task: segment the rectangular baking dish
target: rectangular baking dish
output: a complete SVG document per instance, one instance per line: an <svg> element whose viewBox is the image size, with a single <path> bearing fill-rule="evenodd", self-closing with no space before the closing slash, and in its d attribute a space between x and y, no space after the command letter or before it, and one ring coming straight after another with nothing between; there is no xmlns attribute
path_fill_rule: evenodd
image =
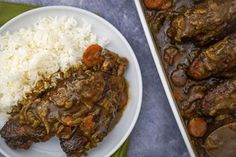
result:
<svg viewBox="0 0 236 157"><path fill-rule="evenodd" d="M197 156L192 144L191 145L191 140L189 136L185 126L178 107L172 94L172 91L170 87L168 79L166 76L162 63L161 58L158 52L158 50L155 44L152 34L150 30L147 22L145 18L143 7L142 0L134 0L136 5L137 10L142 24L144 30L153 58L161 80L166 94L173 113L179 128L191 157L195 157Z"/></svg>

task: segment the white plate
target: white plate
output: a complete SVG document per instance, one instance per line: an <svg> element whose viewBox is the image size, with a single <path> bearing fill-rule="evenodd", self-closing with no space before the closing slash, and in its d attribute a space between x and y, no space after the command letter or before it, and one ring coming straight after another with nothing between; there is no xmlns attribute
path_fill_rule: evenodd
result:
<svg viewBox="0 0 236 157"><path fill-rule="evenodd" d="M132 49L126 40L116 28L106 21L100 17L94 14L84 10L76 8L71 7L59 6L54 6L52 7L45 7L29 11L22 14L13 19L6 24L0 28L0 35L5 33L7 31L15 31L22 27L31 26L39 17L48 16L73 16L77 20L83 18L92 24L92 31L98 35L98 38L107 38L110 42L107 48L112 50L122 56L126 57L129 61L129 66L126 75L126 77L129 83L129 96L130 96L128 104L123 116L119 122L113 130L97 147L88 152L88 157L107 157L113 154L122 144L127 138L131 132L136 122L141 108L142 94L142 81L140 69L136 58L134 53ZM22 150L12 150L7 146L2 138L0 138L0 151L7 157L66 157L65 153L61 150L58 139L54 138L47 142L34 144L30 149L26 151ZM1 125L5 122L1 116L0 118Z"/></svg>

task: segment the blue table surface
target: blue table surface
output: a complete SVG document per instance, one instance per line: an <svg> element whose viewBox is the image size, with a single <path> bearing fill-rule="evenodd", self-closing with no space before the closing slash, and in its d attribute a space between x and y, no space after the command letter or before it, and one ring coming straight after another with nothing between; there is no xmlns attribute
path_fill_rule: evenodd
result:
<svg viewBox="0 0 236 157"><path fill-rule="evenodd" d="M171 110L162 85L153 61L150 50L143 31L134 2L133 0L47 0L3 0L3 1L33 4L44 6L55 5L67 5L82 8L97 13L115 26L127 39L134 51L139 62L142 73L144 87L142 109L137 123L131 135L128 154L128 157L189 157L187 150Z"/></svg>

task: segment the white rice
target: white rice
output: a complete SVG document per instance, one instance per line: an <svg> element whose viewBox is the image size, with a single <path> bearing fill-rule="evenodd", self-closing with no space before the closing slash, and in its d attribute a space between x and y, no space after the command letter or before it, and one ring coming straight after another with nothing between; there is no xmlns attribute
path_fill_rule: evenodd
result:
<svg viewBox="0 0 236 157"><path fill-rule="evenodd" d="M26 95L35 86L36 82L44 77L48 77L52 74L60 70L64 72L70 67L79 63L81 60L82 55L87 47L93 43L97 43L97 36L91 32L91 26L89 23L81 19L79 23L72 17L45 17L39 19L32 27L22 28L18 31L0 36L0 112L4 112L9 111L10 107L14 105Z"/></svg>

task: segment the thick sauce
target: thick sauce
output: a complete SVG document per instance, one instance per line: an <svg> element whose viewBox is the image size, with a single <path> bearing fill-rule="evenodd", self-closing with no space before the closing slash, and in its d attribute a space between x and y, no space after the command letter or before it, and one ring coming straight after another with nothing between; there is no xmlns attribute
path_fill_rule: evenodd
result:
<svg viewBox="0 0 236 157"><path fill-rule="evenodd" d="M144 12L157 47L158 49L158 56L160 57L167 76L174 96L177 103L183 119L189 131L190 136L192 140L192 143L195 147L199 157L208 157L203 145L207 137L211 133L216 129L228 123L236 121L236 114L226 115L220 115L216 117L205 116L202 112L200 103L206 92L213 88L222 82L227 78L234 76L233 72L228 73L224 73L221 77L213 77L201 81L197 81L193 79L187 75L187 70L195 57L198 56L199 52L202 48L201 49L190 42L186 42L179 44L172 41L167 35L167 31L170 26L170 22L173 17L184 9L190 8L201 1L194 0L175 0L172 5L172 7L166 10L150 10L144 7ZM198 130L194 130L191 126L199 126Z"/></svg>

